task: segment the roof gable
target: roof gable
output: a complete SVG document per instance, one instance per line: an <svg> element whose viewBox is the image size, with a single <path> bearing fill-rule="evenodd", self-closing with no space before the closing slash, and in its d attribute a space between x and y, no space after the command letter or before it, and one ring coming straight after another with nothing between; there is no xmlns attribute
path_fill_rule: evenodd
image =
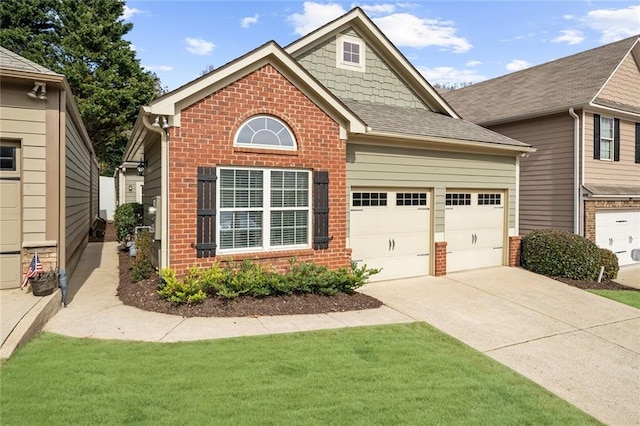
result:
<svg viewBox="0 0 640 426"><path fill-rule="evenodd" d="M350 12L323 26L285 47L286 52L297 59L302 57L309 52L345 33L353 31L364 40L368 47L386 63L390 66L393 72L400 77L409 89L432 111L448 115L455 118L459 118L458 114L453 109L402 54L360 8L354 8Z"/></svg>
<svg viewBox="0 0 640 426"><path fill-rule="evenodd" d="M17 54L1 46L0 47L0 69L5 70L43 74L55 76L60 76L51 70L40 65Z"/></svg>
<svg viewBox="0 0 640 426"><path fill-rule="evenodd" d="M638 35L630 38L593 49L460 89L442 94L466 120L487 125L518 117L523 118L549 114L590 104L618 68L620 64L638 42Z"/></svg>
<svg viewBox="0 0 640 426"><path fill-rule="evenodd" d="M593 102L599 105L631 112L640 113L640 72L640 43L637 43L634 48L626 55L610 78L601 89L595 98Z"/></svg>
<svg viewBox="0 0 640 426"><path fill-rule="evenodd" d="M283 75L302 92L331 117L351 132L365 132L364 123L294 60L275 42L271 41L235 60L151 102L147 111L149 114L169 116L169 124L173 126L180 126L180 114L181 110L214 92L243 77L267 64L271 65Z"/></svg>

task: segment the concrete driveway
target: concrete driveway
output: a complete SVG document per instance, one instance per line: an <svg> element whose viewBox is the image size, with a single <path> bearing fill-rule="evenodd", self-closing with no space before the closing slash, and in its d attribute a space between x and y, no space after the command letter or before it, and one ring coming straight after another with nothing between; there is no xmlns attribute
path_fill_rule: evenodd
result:
<svg viewBox="0 0 640 426"><path fill-rule="evenodd" d="M419 321L425 321L524 375L603 422L612 425L640 425L640 310L580 290L518 268L499 267L448 274L447 278L425 277L368 284L361 291L383 301L388 306Z"/></svg>

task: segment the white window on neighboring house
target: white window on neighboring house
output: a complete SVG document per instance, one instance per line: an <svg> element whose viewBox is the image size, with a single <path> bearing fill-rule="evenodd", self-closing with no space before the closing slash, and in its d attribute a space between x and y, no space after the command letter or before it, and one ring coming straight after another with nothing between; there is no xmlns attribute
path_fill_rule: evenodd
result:
<svg viewBox="0 0 640 426"><path fill-rule="evenodd" d="M600 160L613 160L614 134L614 122L613 118L601 117L600 120Z"/></svg>
<svg viewBox="0 0 640 426"><path fill-rule="evenodd" d="M365 45L363 40L353 36L343 35L339 35L336 39L337 50L336 65L339 68L363 72L365 71Z"/></svg>
<svg viewBox="0 0 640 426"><path fill-rule="evenodd" d="M311 216L310 201L311 197L310 172L306 170L238 168L219 168L219 247L222 252L234 252L308 248L310 244Z"/></svg>

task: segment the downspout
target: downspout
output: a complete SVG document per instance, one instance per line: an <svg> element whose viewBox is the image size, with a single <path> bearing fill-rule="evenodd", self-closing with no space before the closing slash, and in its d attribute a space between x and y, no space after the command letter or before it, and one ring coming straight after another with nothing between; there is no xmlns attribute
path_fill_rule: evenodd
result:
<svg viewBox="0 0 640 426"><path fill-rule="evenodd" d="M161 218L162 222L161 227L160 263L159 265L160 269L169 267L168 247L169 245L168 237L169 233L169 205L168 170L169 166L168 149L168 133L166 129L152 125L149 121L149 115L145 114L142 117L143 124L146 128L151 131L159 134L161 139L161 168L160 172L161 178L161 189L162 213Z"/></svg>
<svg viewBox="0 0 640 426"><path fill-rule="evenodd" d="M579 180L580 172L580 117L575 112L572 106L569 110L569 114L574 118L574 169L573 173L574 181L574 234L581 235L580 218L580 213L581 209L580 202L580 178Z"/></svg>

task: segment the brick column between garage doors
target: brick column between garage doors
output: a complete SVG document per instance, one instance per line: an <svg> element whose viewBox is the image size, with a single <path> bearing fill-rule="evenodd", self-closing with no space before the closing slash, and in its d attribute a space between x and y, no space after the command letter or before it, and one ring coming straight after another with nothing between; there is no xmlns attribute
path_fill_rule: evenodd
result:
<svg viewBox="0 0 640 426"><path fill-rule="evenodd" d="M447 269L447 264L446 260L447 256L447 242L443 241L435 242L435 267L434 276L442 276L446 275Z"/></svg>
<svg viewBox="0 0 640 426"><path fill-rule="evenodd" d="M522 237L520 236L509 236L509 260L508 265L511 267L516 267L520 266L521 251L521 247Z"/></svg>

